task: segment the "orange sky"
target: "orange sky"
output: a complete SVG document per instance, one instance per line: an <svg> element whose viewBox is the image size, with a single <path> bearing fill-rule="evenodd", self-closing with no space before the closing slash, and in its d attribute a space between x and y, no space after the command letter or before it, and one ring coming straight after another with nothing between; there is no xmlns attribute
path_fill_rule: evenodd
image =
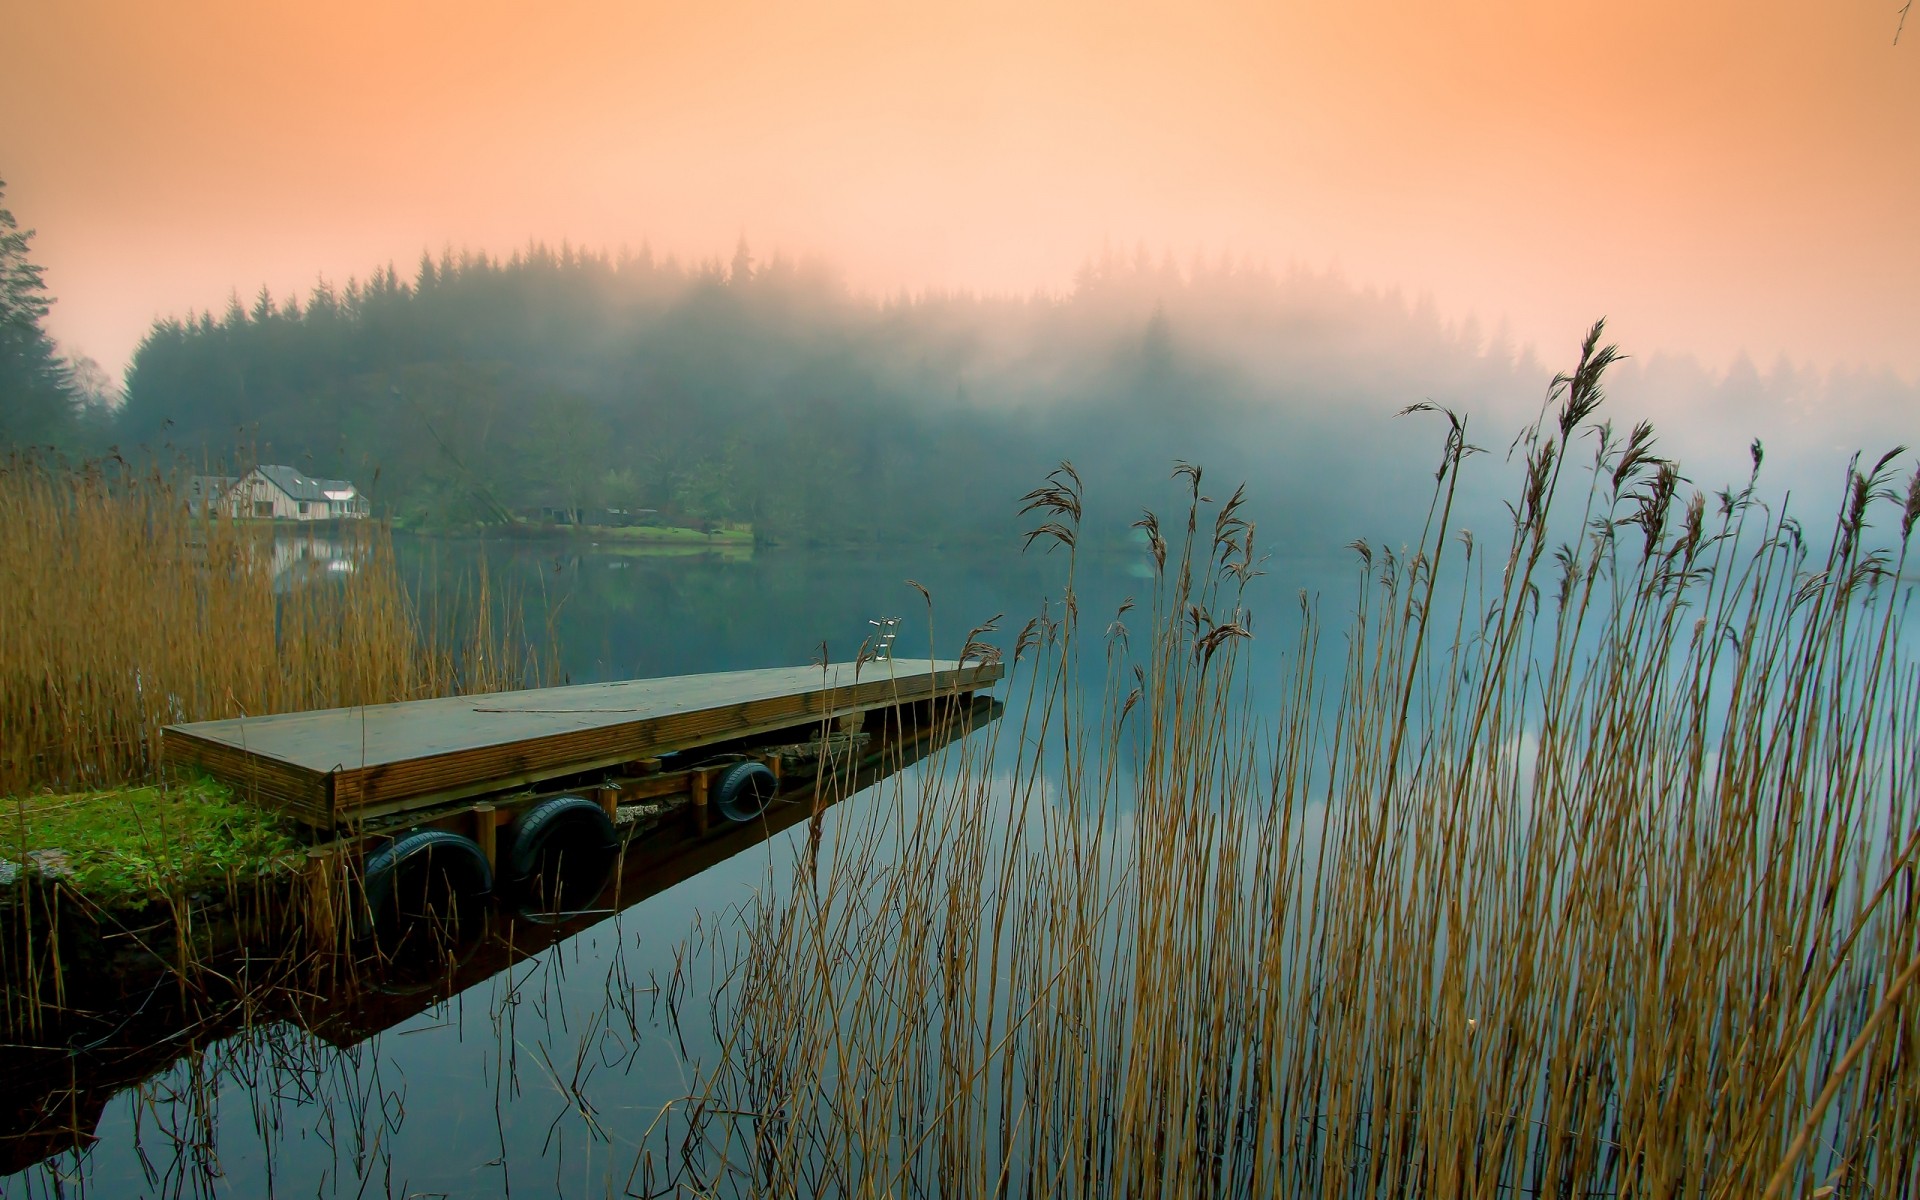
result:
<svg viewBox="0 0 1920 1200"><path fill-rule="evenodd" d="M1898 0L1454 0L1026 3L851 0L494 3L483 0L337 0L293 6L256 0L7 0L8 66L0 78L0 177L60 300L49 323L64 343L118 370L154 315L223 304L230 289L286 291L392 259L407 273L425 245L510 249L532 237L725 257L743 232L756 249L826 254L862 287L1060 288L1102 242L1338 266L1355 282L1432 292L1443 313L1509 321L1557 362L1599 313L1631 351L1692 350L1718 365L1734 354L1879 364L1920 375L1920 27L1892 46Z"/></svg>

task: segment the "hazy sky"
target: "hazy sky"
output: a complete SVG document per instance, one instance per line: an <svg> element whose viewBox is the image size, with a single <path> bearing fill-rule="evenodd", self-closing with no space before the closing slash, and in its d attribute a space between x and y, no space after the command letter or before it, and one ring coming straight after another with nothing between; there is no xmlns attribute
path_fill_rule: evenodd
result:
<svg viewBox="0 0 1920 1200"><path fill-rule="evenodd" d="M1086 255L1114 245L1337 266L1354 282L1431 293L1445 315L1501 319L1557 362L1599 313L1631 350L1688 349L1719 365L1743 348L1755 358L1886 364L1920 375L1920 23L1895 47L1897 0L1282 0L1261 4L790 0L786 3L347 0L291 5L252 0L2 0L8 48L0 85L0 177L59 298L50 325L64 343L118 370L155 315L224 304L228 291L304 289L390 259L409 275L422 247L513 248L531 238L726 257L742 233L756 249L829 256L858 287L1066 288Z"/></svg>

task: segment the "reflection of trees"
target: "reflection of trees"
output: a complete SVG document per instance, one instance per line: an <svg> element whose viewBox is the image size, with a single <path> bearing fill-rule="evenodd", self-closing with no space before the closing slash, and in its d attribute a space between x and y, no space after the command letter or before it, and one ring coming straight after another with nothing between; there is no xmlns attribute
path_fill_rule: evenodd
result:
<svg viewBox="0 0 1920 1200"><path fill-rule="evenodd" d="M909 573L927 585L934 596L939 653L956 654L966 628L1000 611L1030 604L1047 590L1044 561L1007 552L926 553L907 556L855 551L762 550L747 559L629 555L543 542L398 537L395 542L403 573L428 614L446 597L467 594L483 565L501 618L523 625L534 641L542 640L551 621L565 671L574 682L809 663L824 639L834 660L852 660L876 616L904 616L898 652L921 657L928 649L925 604L904 582Z"/></svg>

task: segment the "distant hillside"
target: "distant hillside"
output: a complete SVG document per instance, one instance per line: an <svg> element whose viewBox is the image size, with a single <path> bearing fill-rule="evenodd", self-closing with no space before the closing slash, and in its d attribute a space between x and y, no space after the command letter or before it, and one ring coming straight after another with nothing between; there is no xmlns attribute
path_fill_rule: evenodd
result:
<svg viewBox="0 0 1920 1200"><path fill-rule="evenodd" d="M311 473L353 479L380 509L427 529L493 521L501 509L570 506L636 509L744 523L777 540L879 541L1007 535L1015 501L1060 457L1076 461L1115 531L1157 498L1175 459L1200 461L1225 488L1245 477L1267 540L1306 538L1329 547L1420 513L1440 444L1434 424L1390 419L1404 405L1427 398L1471 412L1488 448L1502 447L1578 343L1579 329L1547 364L1474 327L1445 327L1427 307L1309 272L1283 273L1137 257L1090 263L1066 297L1003 298L936 294L876 301L849 293L820 265L754 261L743 245L729 266L534 247L501 261L478 253L422 258L411 280L391 268L281 303L262 291L252 305L158 322L137 351L115 433L122 443L228 460L265 453ZM1683 382L1712 413L1719 388L1737 385L1750 429L1724 421L1729 452L1787 417L1820 380L1792 370L1722 382L1669 362L1637 375L1631 362L1620 378L1662 397Z"/></svg>

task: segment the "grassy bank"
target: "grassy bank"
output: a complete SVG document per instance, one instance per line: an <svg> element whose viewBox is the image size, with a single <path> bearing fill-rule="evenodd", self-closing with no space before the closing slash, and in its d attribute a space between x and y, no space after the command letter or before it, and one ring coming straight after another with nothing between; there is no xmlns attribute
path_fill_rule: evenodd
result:
<svg viewBox="0 0 1920 1200"><path fill-rule="evenodd" d="M752 546L756 537L750 525L721 528L708 532L687 528L664 526L626 526L622 527L579 527L574 535L601 542L692 546L701 545L724 546Z"/></svg>
<svg viewBox="0 0 1920 1200"><path fill-rule="evenodd" d="M234 876L252 877L277 867L304 849L293 829L271 812L233 798L227 788L205 778L182 778L143 786L73 794L46 793L9 800L0 819L0 857L62 883L108 909L135 906L168 894L223 893Z"/></svg>
<svg viewBox="0 0 1920 1200"><path fill-rule="evenodd" d="M433 535L468 535L532 541L556 540L567 541L583 540L606 544L656 545L671 547L717 547L750 548L756 544L756 532L750 524L724 523L709 530L673 525L580 525L521 521L514 523L479 524L439 529L397 525L407 531Z"/></svg>
<svg viewBox="0 0 1920 1200"><path fill-rule="evenodd" d="M1138 608L1082 615L1073 596L1080 481L1066 468L1030 497L1039 541L1064 551L1064 600L1025 626L1010 655L1026 716L1006 752L970 744L918 784L849 814L822 856L746 899L712 1000L723 1060L701 1079L660 1154L635 1162L646 1184L707 1194L860 1195L1499 1197L1846 1197L1920 1192L1920 891L1920 673L1902 627L1907 542L1920 512L1920 473L1897 479L1892 459L1850 467L1840 510L1805 524L1786 503L1763 504L1755 477L1714 497L1691 492L1644 427L1619 435L1596 415L1610 352L1594 331L1573 374L1556 381L1540 421L1517 439L1511 528L1476 538L1452 524L1453 500L1475 453L1465 423L1449 414L1432 512L1420 543L1391 552L1356 542L1354 616L1327 634L1312 603L1264 713L1248 701L1245 654L1261 557L1234 498L1215 505L1187 468L1193 504L1168 525L1144 519L1159 574ZM1104 694L1078 686L1086 658L1109 664ZM1316 671L1323 638L1343 666Z"/></svg>

